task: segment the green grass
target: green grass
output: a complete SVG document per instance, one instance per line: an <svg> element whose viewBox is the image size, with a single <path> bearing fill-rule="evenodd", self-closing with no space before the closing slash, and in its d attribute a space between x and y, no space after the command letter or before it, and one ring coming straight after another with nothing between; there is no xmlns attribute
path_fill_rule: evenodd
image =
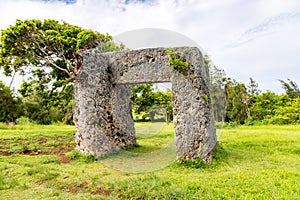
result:
<svg viewBox="0 0 300 200"><path fill-rule="evenodd" d="M103 157L99 161L103 164L107 166L118 170L123 172L130 173L141 173L148 172L161 169L167 166L172 163L176 158L175 150L176 152L174 137L173 124L166 124L162 122L150 123L139 123L141 122L135 124L137 144L131 147L114 152L108 156Z"/></svg>
<svg viewBox="0 0 300 200"><path fill-rule="evenodd" d="M0 129L0 155L23 154L29 154L33 155L38 154L45 154L48 152L55 151L58 149L66 149L74 148L74 134L76 131L73 126L66 126L50 125L46 126L42 125L19 125L12 127L8 127Z"/></svg>
<svg viewBox="0 0 300 200"><path fill-rule="evenodd" d="M300 199L300 126L295 124L290 126L243 126L218 130L218 138L220 142L215 159L210 166L194 163L177 164L173 162L167 167L146 173L135 173L123 172L112 168L102 160L98 161L89 158L81 159L76 159L66 164L61 163L58 155L47 154L27 155L16 149L10 156L0 156L0 199ZM7 151L3 148L22 147L21 141L46 151L63 145L74 145L71 140L75 131L74 127L68 126L40 126L34 125L34 127L16 127L12 129L0 129L1 151ZM145 155L142 159L133 159L126 157L118 164L136 166L140 169L149 168L149 162L154 160L163 158L167 155L162 154L156 158L151 152L159 152L161 148L166 148L173 140L173 133L172 124L166 126L136 123L138 146L127 150L127 152ZM43 142L39 145L35 141L44 136ZM111 158L110 162L120 161L119 158ZM76 157L76 153L72 152L70 154ZM59 142L55 137L62 138Z"/></svg>
<svg viewBox="0 0 300 200"><path fill-rule="evenodd" d="M167 125L163 122L150 123L148 122L139 122L135 124L137 142L137 146L134 148L127 149L128 151L136 153L145 153L161 149L162 146L166 146L170 143L174 143L174 135L173 124L169 124Z"/></svg>

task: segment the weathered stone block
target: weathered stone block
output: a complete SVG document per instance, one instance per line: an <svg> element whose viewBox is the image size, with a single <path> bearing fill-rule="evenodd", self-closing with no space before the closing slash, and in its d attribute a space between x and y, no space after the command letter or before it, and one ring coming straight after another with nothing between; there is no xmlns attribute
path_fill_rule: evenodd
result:
<svg viewBox="0 0 300 200"><path fill-rule="evenodd" d="M209 91L208 74L208 69L204 63L202 55L198 48L190 47L182 47L178 48L173 48L173 52L189 63L187 73L183 74L171 69L169 63L169 56L166 52L166 48L153 48L122 52L106 53L101 53L96 50L92 50L86 51L83 55L83 64L78 73L76 80L74 120L77 129L76 138L77 149L82 152L91 154L95 156L99 156L112 150L112 149L132 145L136 142L135 135L134 124L131 112L130 91L130 84L166 82L172 82L172 100L174 120L174 126L176 137L176 145L177 149L176 154L178 159L195 159L200 158L208 162L211 161L217 141L213 118L211 116L211 103Z"/></svg>

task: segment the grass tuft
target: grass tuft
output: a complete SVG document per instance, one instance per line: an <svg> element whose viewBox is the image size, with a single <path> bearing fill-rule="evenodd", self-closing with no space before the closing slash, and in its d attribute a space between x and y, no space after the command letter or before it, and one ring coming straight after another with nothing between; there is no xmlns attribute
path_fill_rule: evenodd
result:
<svg viewBox="0 0 300 200"><path fill-rule="evenodd" d="M67 154L68 157L73 160L77 160L85 163L91 163L97 161L97 160L98 159L93 156L89 154L83 154L74 149L75 150L73 150Z"/></svg>
<svg viewBox="0 0 300 200"><path fill-rule="evenodd" d="M205 163L202 159L186 160L182 159L183 160L178 160L174 162L176 167L183 167L189 169L187 168L201 169L205 169L209 167L209 164Z"/></svg>

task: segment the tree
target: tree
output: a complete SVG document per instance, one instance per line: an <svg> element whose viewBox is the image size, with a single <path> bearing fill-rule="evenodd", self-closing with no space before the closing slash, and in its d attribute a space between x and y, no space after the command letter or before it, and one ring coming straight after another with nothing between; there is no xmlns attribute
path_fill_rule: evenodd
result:
<svg viewBox="0 0 300 200"><path fill-rule="evenodd" d="M70 80L76 73L76 67L78 55L75 52L80 49L87 49L95 47L112 39L110 35L104 35L90 30L86 30L79 27L62 22L63 23L53 20L44 20L43 22L39 20L24 20L26 21L17 20L16 24L2 31L1 35L0 56L0 66L4 68L4 73L9 76L18 71L22 73L30 73L39 79L36 80L43 85L46 83L52 86L48 92L52 93L55 90L61 90Z"/></svg>
<svg viewBox="0 0 300 200"><path fill-rule="evenodd" d="M255 103L250 107L252 119L256 121L260 121L265 119L269 119L276 115L276 110L281 107L284 107L289 99L287 95L277 95L273 92L269 91L267 91L263 93L254 97L254 101Z"/></svg>
<svg viewBox="0 0 300 200"><path fill-rule="evenodd" d="M138 114L139 114L142 112L149 112L149 110L154 104L155 100L153 88L153 84L137 84L139 85L134 85L131 89L131 98L133 106L134 112Z"/></svg>
<svg viewBox="0 0 300 200"><path fill-rule="evenodd" d="M60 110L68 114L72 109L68 102L72 102L74 88L72 83L81 64L80 55L76 52L81 49L89 49L98 47L104 51L109 51L110 48L117 50L123 49L123 46L113 45L111 36L107 34L102 34L89 30L83 29L77 26L69 24L65 22L60 22L53 20L46 20L42 21L38 20L17 20L15 25L9 27L1 32L0 57L0 65L4 70L4 74L8 76L13 76L17 72L23 74L30 74L29 80L23 83L19 91L23 97L34 96L41 100L45 109L49 109L53 106L57 108L67 108Z"/></svg>
<svg viewBox="0 0 300 200"><path fill-rule="evenodd" d="M291 79L287 79L287 81L279 80L279 81L282 85L282 87L285 91L287 95L291 98L295 98L300 97L300 91L298 85L297 86L296 82L292 81Z"/></svg>
<svg viewBox="0 0 300 200"><path fill-rule="evenodd" d="M244 98L247 93L245 85L243 83L239 83L234 80L232 80L228 78L225 86L226 96L226 120L224 121L231 122L236 122L240 124L244 123L247 117L247 106L248 106L245 102Z"/></svg>
<svg viewBox="0 0 300 200"><path fill-rule="evenodd" d="M250 76L250 81L248 85L247 86L247 91L250 96L257 95L261 92L258 88L258 83L256 83L256 81L252 78Z"/></svg>
<svg viewBox="0 0 300 200"><path fill-rule="evenodd" d="M164 110L165 114L166 122L171 122L169 121L173 120L172 100L172 93L169 89L168 91L157 91L154 93L155 99L155 103L156 105L160 105Z"/></svg>
<svg viewBox="0 0 300 200"><path fill-rule="evenodd" d="M1 80L0 82L0 121L4 122L8 122L13 121L17 118L22 114L21 107L21 102L19 98L13 96L13 94L9 87L5 86L3 82Z"/></svg>
<svg viewBox="0 0 300 200"><path fill-rule="evenodd" d="M213 64L210 59L206 54L204 57L204 61L206 65L209 69L210 83L210 92L212 108L213 115L215 120L218 121L224 121L225 119L226 96L225 89L226 79L226 75L224 71Z"/></svg>
<svg viewBox="0 0 300 200"><path fill-rule="evenodd" d="M284 106L281 106L276 109L276 116L277 122L279 122L281 124L296 123L300 123L300 98L295 98L291 99L288 99L290 100L286 102Z"/></svg>
<svg viewBox="0 0 300 200"><path fill-rule="evenodd" d="M160 115L164 117L167 122L171 121L173 119L172 104L172 96L171 91L155 91L153 84L141 84L137 85L134 85L131 89L131 98L134 112L137 114L145 113L144 117L148 115L152 122L153 120L156 115Z"/></svg>

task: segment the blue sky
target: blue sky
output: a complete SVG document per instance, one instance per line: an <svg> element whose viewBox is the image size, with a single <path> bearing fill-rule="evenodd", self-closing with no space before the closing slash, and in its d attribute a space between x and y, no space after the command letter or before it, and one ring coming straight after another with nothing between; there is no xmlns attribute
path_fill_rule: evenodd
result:
<svg viewBox="0 0 300 200"><path fill-rule="evenodd" d="M214 63L225 70L227 75L245 83L249 83L249 77L254 78L259 84L260 89L264 91L269 89L278 93L284 92L278 80L290 78L300 84L300 38L300 0L221 0L147 0L142 1L134 0L79 0L57 1L49 0L45 1L31 0L12 0L8 1L0 0L1 11L0 16L0 29L4 29L13 24L16 19L30 19L34 18L41 19L52 18L104 33L108 33L114 36L133 29L150 28L168 29L184 35L193 40L203 48L211 57ZM8 82L10 80L0 76L1 80Z"/></svg>

